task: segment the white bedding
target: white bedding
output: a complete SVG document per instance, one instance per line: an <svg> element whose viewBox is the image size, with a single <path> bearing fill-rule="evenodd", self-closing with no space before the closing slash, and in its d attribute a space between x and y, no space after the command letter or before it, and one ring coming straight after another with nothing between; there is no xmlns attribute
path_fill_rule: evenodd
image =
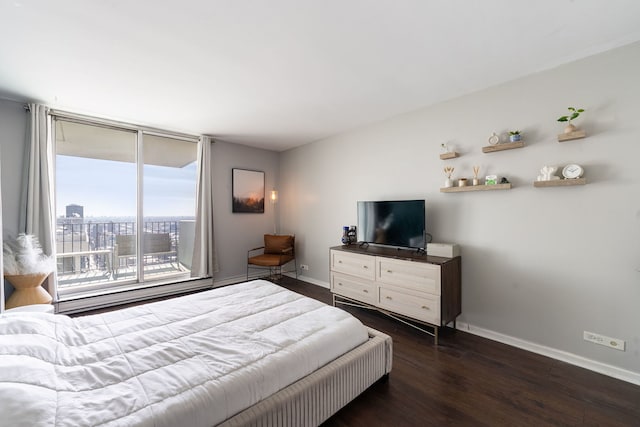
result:
<svg viewBox="0 0 640 427"><path fill-rule="evenodd" d="M262 280L258 280L173 299L98 315L75 318L42 313L0 315L0 424L10 426L213 426L310 373L367 340L367 330L357 319L345 312Z"/></svg>

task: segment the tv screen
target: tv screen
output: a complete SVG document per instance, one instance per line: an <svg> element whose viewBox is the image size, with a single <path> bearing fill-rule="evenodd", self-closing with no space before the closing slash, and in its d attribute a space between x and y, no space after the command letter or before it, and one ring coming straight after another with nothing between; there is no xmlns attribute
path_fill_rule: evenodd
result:
<svg viewBox="0 0 640 427"><path fill-rule="evenodd" d="M426 227L425 200L404 200L400 201L358 201L357 237L359 242L363 242L401 247L418 248L422 249L426 248L425 235Z"/></svg>

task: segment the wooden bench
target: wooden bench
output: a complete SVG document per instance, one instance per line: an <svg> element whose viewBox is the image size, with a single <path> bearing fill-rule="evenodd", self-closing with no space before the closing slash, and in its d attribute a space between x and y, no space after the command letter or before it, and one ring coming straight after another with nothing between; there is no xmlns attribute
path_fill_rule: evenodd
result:
<svg viewBox="0 0 640 427"><path fill-rule="evenodd" d="M161 256L165 255L177 257L177 251L171 249L171 238L169 233L144 233L143 238L143 256ZM114 249L115 269L117 274L121 258L124 258L128 268L128 258L136 258L136 235L116 235L116 242Z"/></svg>

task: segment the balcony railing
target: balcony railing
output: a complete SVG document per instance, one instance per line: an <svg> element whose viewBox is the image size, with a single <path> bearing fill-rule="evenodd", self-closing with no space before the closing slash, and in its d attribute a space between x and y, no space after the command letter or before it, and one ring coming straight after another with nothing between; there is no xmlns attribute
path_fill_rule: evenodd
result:
<svg viewBox="0 0 640 427"><path fill-rule="evenodd" d="M64 218L57 221L56 246L58 283L59 287L84 285L93 283L136 279L137 275L136 249L137 235L136 223L132 221L84 222L82 218ZM143 231L144 255L141 264L144 268L144 275L166 275L189 271L191 262L193 220L158 220L143 222ZM186 243L181 246L181 239Z"/></svg>

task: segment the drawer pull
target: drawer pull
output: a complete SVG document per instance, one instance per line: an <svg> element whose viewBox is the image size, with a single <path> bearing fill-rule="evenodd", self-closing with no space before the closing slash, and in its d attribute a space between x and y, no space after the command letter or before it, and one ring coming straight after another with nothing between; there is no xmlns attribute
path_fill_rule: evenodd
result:
<svg viewBox="0 0 640 427"><path fill-rule="evenodd" d="M431 309L427 306L424 306L424 304L421 308L426 310L430 310Z"/></svg>
<svg viewBox="0 0 640 427"><path fill-rule="evenodd" d="M368 293L368 290L364 289L366 290L363 290L364 293Z"/></svg>
<svg viewBox="0 0 640 427"><path fill-rule="evenodd" d="M391 300L393 299L389 296L384 297L389 300Z"/></svg>
<svg viewBox="0 0 640 427"><path fill-rule="evenodd" d="M339 286L343 286L343 285L340 281L338 284Z"/></svg>
<svg viewBox="0 0 640 427"><path fill-rule="evenodd" d="M340 260L338 260L338 263L342 263L342 261Z"/></svg>
<svg viewBox="0 0 640 427"><path fill-rule="evenodd" d="M364 269L368 269L368 266L366 265L363 266Z"/></svg>
<svg viewBox="0 0 640 427"><path fill-rule="evenodd" d="M392 273L392 270L387 270L387 273Z"/></svg>

